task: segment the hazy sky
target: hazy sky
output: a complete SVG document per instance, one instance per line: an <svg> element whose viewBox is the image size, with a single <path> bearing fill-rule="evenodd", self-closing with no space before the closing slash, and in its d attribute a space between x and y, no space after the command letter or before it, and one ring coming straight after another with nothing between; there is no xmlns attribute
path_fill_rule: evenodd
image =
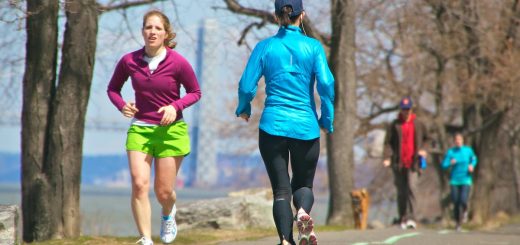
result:
<svg viewBox="0 0 520 245"><path fill-rule="evenodd" d="M156 8L163 10L169 17L177 34L177 51L187 58L194 67L197 37L197 30L204 18L216 19L220 24L222 30L216 33L222 41L216 48L224 49L223 65L219 68L226 78L226 82L230 84L237 83L240 75L240 70L245 64L245 60L249 54L249 50L245 46L237 47L238 32L248 24L244 21L245 17L239 17L225 10L212 8L217 6L225 7L221 0L205 0L191 1L179 0L175 1L171 0L149 6L135 8L125 11L104 13L100 18L97 46L96 62L87 115L87 128L85 132L84 149L84 154L115 154L124 153L124 143L126 136L124 129L129 124L129 119L123 117L110 102L106 95L106 87L116 63L122 55L140 48L143 44L140 29L143 14L149 9ZM0 125L0 138L9 140L0 140L0 152L20 152L20 130L19 121L21 109L21 83L23 75L23 60L19 60L16 71L11 71L10 75L1 75L0 91L11 97L0 99L3 104L0 108L4 113L3 121ZM25 42L25 30L19 27L25 24L21 22L17 24L0 23L0 31L12 33L18 40L9 44L9 50L24 50ZM106 125L114 125L121 130L96 130L91 127L99 123ZM125 99L132 100L133 93L129 82L126 82L123 92ZM0 60L11 57L6 47L1 47ZM187 122L191 119L190 107L184 112ZM261 2L267 8L272 7L272 1ZM254 47L256 36L252 35L250 44ZM249 3L259 4L256 0ZM16 55L23 58L19 51ZM236 90L229 93L235 94ZM248 0L242 3L248 4ZM1 72L6 73L5 68Z"/></svg>
<svg viewBox="0 0 520 245"><path fill-rule="evenodd" d="M222 0L167 0L160 3L130 9L126 11L109 12L102 14L99 20L96 60L88 108L84 144L84 154L90 155L103 154L124 154L124 143L129 120L121 115L109 101L106 94L106 88L115 66L122 55L142 47L143 43L140 29L143 14L148 10L155 8L160 9L168 15L177 34L176 40L178 44L176 50L187 58L195 70L195 57L197 45L197 30L205 18L218 20L220 31L209 35L217 35L220 41L214 48L221 49L221 62L218 68L223 89L222 93L225 100L230 104L234 103L238 81L250 53L250 48L254 47L258 40L274 34L278 27L271 25L260 30L253 29L246 40L249 46L236 46L241 32L248 24L259 20L233 14L226 10ZM20 128L19 123L22 104L22 81L24 69L25 41L24 21L15 21L5 24L5 19L12 20L22 12L5 9L6 3L0 3L0 31L10 34L0 38L0 63L4 64L15 61L12 66L0 66L0 110L4 114L0 119L0 138L6 140L0 140L0 152L20 152ZM311 1L305 1L307 14L319 28L327 30L329 18L324 14L328 9L327 4ZM241 0L241 4L274 11L273 1ZM133 92L128 81L123 88L123 97L128 100L133 100ZM224 107L218 115L235 119L233 110ZM97 130L92 127L99 124L116 126L120 130ZM183 112L185 118L190 124L192 107ZM62 24L65 19L62 12L60 20ZM103 2L108 0L98 0Z"/></svg>

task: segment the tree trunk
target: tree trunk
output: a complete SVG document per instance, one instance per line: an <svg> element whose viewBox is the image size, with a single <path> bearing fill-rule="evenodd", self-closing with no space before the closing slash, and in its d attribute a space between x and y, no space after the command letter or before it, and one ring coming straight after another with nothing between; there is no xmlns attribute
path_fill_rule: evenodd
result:
<svg viewBox="0 0 520 245"><path fill-rule="evenodd" d="M498 166L500 166L501 160L501 156L503 153L498 145L501 145L497 142L501 140L498 136L502 120L499 119L490 126L483 130L481 134L480 141L475 150L480 158L474 174L475 182L473 193L470 204L472 207L472 222L476 224L482 224L487 221L491 214L491 204L492 200L491 196L496 180L497 173L495 172Z"/></svg>
<svg viewBox="0 0 520 245"><path fill-rule="evenodd" d="M27 21L27 34L28 32L26 67L24 78L24 96L22 116L22 204L24 224L24 240L28 242L67 237L76 237L80 235L80 218L79 199L84 123L94 64L98 16L97 5L94 0L68 0L65 5L67 20L63 46L61 67L58 86L55 87L57 51L57 29L58 1L46 4L39 0L28 1L29 17Z"/></svg>
<svg viewBox="0 0 520 245"><path fill-rule="evenodd" d="M355 36L355 8L353 0L331 0L332 35L330 57L330 66L335 78L335 112L334 133L327 136L327 145L328 167L330 192L329 211L327 219L327 224L334 225L351 225L352 216L350 191L354 188L354 180L353 175L354 171L353 154L354 138L356 126L356 91Z"/></svg>
<svg viewBox="0 0 520 245"><path fill-rule="evenodd" d="M476 154L480 159L474 173L474 189L470 204L472 207L472 222L476 224L482 224L488 220L493 212L491 202L497 176L496 168L500 165L503 154L500 147L505 139L498 137L503 120L502 116L506 109L497 107L490 111L490 101L485 97L493 97L493 94L486 96L486 92L481 87L477 87L475 91L475 98L473 102L468 102L463 105L464 117L464 127L476 133L470 138ZM465 56L463 60L466 66L467 79L471 82L479 81L483 81L493 76L489 60L481 51L481 47L482 43L478 34L478 27L481 20L473 0L464 0L462 5L462 11L465 22L464 31L466 42L466 49ZM498 117L494 119L496 112Z"/></svg>
<svg viewBox="0 0 520 245"><path fill-rule="evenodd" d="M26 61L23 82L23 104L21 126L22 124L21 160L23 227L23 240L29 242L48 239L55 233L59 219L57 214L58 208L54 203L55 195L49 179L50 169L48 164L44 161L48 147L47 133L49 112L55 88L57 50L58 24L58 15L59 5L58 1L27 0L27 6L28 16L26 22L27 39L26 48Z"/></svg>
<svg viewBox="0 0 520 245"><path fill-rule="evenodd" d="M518 207L516 211L520 208L520 139L514 139L512 143L512 147L511 151L513 168L513 173L515 185L516 203L515 207Z"/></svg>
<svg viewBox="0 0 520 245"><path fill-rule="evenodd" d="M62 206L60 215L63 223L63 237L76 237L80 235L81 228L80 211L80 190L84 125L94 67L98 18L98 13L95 0L68 0L65 5L67 20L62 51L62 59L57 90L53 104L50 125L50 133L49 149L46 161L56 167L53 177L55 184L61 188L61 194Z"/></svg>

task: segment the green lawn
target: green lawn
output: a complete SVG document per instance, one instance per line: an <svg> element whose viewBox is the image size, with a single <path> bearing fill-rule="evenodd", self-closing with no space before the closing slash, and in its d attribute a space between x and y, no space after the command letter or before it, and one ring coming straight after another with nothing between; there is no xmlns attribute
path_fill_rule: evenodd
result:
<svg viewBox="0 0 520 245"><path fill-rule="evenodd" d="M209 229L207 230L195 230L180 232L175 240L175 244L202 244L200 245L209 244L215 244L220 242L241 240L256 239L266 236L272 236L276 234L275 230L218 230ZM140 238L136 237L110 237L106 236L98 237L83 236L77 239L53 240L44 242L34 243L32 244L43 245L72 245L80 244L88 245L115 244L134 244ZM153 239L155 243L160 244L160 238L154 236Z"/></svg>
<svg viewBox="0 0 520 245"><path fill-rule="evenodd" d="M228 241L247 240L253 240L268 236L276 236L276 230L274 229L264 229L232 230L216 230L212 229L202 230L193 230L180 232L175 240L174 244L185 245L191 244L206 245L215 244ZM83 236L77 239L56 240L34 243L31 244L40 245L84 245L119 244L134 244L140 238L136 237L110 237L106 236L98 237ZM333 226L320 226L316 227L316 231L336 231L345 230L347 227ZM155 243L160 244L160 237L152 237Z"/></svg>

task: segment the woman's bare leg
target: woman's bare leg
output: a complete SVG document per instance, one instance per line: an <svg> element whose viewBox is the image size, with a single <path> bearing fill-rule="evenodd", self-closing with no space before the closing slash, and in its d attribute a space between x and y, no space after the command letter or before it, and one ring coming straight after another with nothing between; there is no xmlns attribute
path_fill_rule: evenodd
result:
<svg viewBox="0 0 520 245"><path fill-rule="evenodd" d="M165 216L170 214L172 208L176 201L176 197L175 186L177 175L184 157L180 156L181 157L173 157L157 158L155 164L155 179L154 186L155 194L159 203L161 204L162 208L162 215Z"/></svg>
<svg viewBox="0 0 520 245"><path fill-rule="evenodd" d="M151 209L149 197L150 177L152 160L153 160L152 156L138 151L128 151L127 153L129 161L129 166L132 179L132 192L131 203L133 215L139 232L143 237L151 238Z"/></svg>

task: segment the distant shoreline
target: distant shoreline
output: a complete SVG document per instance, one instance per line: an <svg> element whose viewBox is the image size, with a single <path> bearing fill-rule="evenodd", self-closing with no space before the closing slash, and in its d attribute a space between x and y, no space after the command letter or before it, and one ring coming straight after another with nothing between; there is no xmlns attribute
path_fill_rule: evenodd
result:
<svg viewBox="0 0 520 245"><path fill-rule="evenodd" d="M84 235L95 236L105 235L116 236L132 236L136 234L133 218L131 213L130 200L131 189L127 187L107 187L95 185L82 185L81 188L80 204L82 220L82 232ZM222 189L214 189L184 188L177 191L179 207L186 204L186 203L205 199L210 199L227 197L229 192L236 190ZM21 201L21 185L14 183L0 183L0 204L20 205ZM328 205L328 193L320 193L316 198L313 211L315 220L317 224L324 224ZM150 197L153 213L158 214L160 211L160 207L154 197L153 190L150 190ZM159 231L159 215L153 215L153 230Z"/></svg>

